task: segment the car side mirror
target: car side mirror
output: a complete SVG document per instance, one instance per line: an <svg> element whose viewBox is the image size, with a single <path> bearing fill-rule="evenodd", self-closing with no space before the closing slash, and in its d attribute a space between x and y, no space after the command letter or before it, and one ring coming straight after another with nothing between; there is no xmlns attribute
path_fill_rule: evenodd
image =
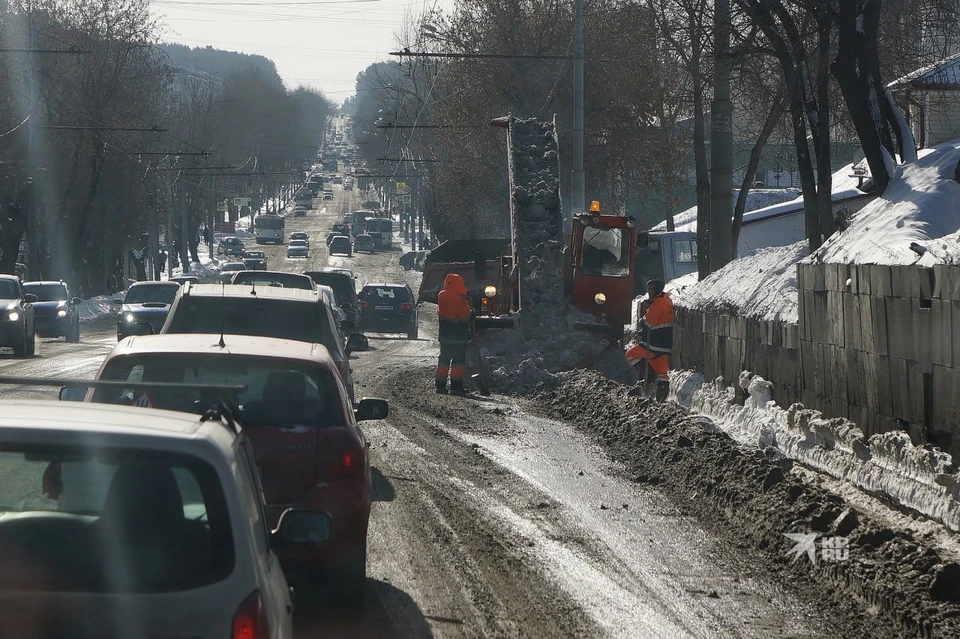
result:
<svg viewBox="0 0 960 639"><path fill-rule="evenodd" d="M82 299L79 297L75 297L71 298L70 303L72 305L78 305L82 303Z"/></svg>
<svg viewBox="0 0 960 639"><path fill-rule="evenodd" d="M154 331L152 325L148 322L137 322L132 328L128 334L131 335L153 335Z"/></svg>
<svg viewBox="0 0 960 639"><path fill-rule="evenodd" d="M37 295L30 293L26 293L24 296L24 301L27 303L34 303L38 301L39 299Z"/></svg>
<svg viewBox="0 0 960 639"><path fill-rule="evenodd" d="M113 301L113 303L117 305L121 305L123 304L123 300L120 298L114 298Z"/></svg>
<svg viewBox="0 0 960 639"><path fill-rule="evenodd" d="M83 387L71 387L65 386L60 388L58 395L58 399L61 401L84 401L87 391L87 389Z"/></svg>
<svg viewBox="0 0 960 639"><path fill-rule="evenodd" d="M347 333L352 332L355 328L355 323L349 320L344 319L340 323L341 330Z"/></svg>
<svg viewBox="0 0 960 639"><path fill-rule="evenodd" d="M346 347L347 355L352 352L362 352L369 349L369 342L367 337L360 333L352 333L348 338Z"/></svg>
<svg viewBox="0 0 960 639"><path fill-rule="evenodd" d="M637 248L647 248L649 245L649 232L638 232L636 244Z"/></svg>
<svg viewBox="0 0 960 639"><path fill-rule="evenodd" d="M362 398L355 409L355 417L357 421L364 421L385 419L389 414L389 406L386 400L373 398Z"/></svg>
<svg viewBox="0 0 960 639"><path fill-rule="evenodd" d="M329 514L324 512L290 508L282 513L278 522L277 528L271 532L271 543L274 547L293 546L314 546L327 544L332 538L333 528L333 519Z"/></svg>

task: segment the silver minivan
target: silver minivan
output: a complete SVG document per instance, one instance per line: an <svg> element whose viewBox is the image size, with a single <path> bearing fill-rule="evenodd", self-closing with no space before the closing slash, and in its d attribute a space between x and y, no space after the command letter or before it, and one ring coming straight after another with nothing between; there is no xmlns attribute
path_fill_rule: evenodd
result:
<svg viewBox="0 0 960 639"><path fill-rule="evenodd" d="M47 401L0 400L0 583L0 626L17 638L68 637L72 639L162 637L210 638L239 637L292 638L293 595L274 552L275 546L325 544L332 537L332 519L325 513L300 510L285 511L275 531L270 531L251 445L234 424L212 412L203 416L149 409L152 395L164 389L138 389L137 406Z"/></svg>

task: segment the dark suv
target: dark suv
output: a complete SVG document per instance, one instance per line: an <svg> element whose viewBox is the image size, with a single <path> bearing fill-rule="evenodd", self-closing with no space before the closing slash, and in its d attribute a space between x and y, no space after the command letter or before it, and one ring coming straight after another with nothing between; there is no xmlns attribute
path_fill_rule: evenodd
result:
<svg viewBox="0 0 960 639"><path fill-rule="evenodd" d="M242 285L223 286L219 285L187 285L182 288L174 301L161 334L193 333L239 335L269 337L324 345L337 366L352 401L354 397L354 386L350 369L332 313L317 291L281 287Z"/></svg>
<svg viewBox="0 0 960 639"><path fill-rule="evenodd" d="M80 322L78 305L82 300L78 297L72 297L68 285L62 281L35 281L23 283L25 293L36 295L38 299L34 304L36 332L43 337L58 337L63 336L67 342L80 342Z"/></svg>
<svg viewBox="0 0 960 639"><path fill-rule="evenodd" d="M319 271L304 271L304 275L310 276L316 284L330 286L333 290L337 304L344 311L345 319L353 323L355 327L359 327L361 314L357 302L356 283L352 276L343 272L323 270Z"/></svg>
<svg viewBox="0 0 960 639"><path fill-rule="evenodd" d="M368 284L363 287L358 295L358 299L361 316L359 328L362 332L397 333L406 333L409 340L418 338L418 315L415 297L410 287L404 284Z"/></svg>
<svg viewBox="0 0 960 639"><path fill-rule="evenodd" d="M36 295L24 292L20 278L12 275L0 275L0 346L12 348L16 357L23 357L32 356L35 351L35 326L33 302L38 301Z"/></svg>

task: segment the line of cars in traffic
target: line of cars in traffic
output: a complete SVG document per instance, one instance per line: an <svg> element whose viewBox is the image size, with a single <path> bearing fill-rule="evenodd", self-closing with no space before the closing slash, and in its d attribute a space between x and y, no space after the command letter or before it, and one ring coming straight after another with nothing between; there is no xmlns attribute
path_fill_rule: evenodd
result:
<svg viewBox="0 0 960 639"><path fill-rule="evenodd" d="M0 347L12 348L16 357L28 357L35 354L36 337L64 337L66 342L80 342L80 320L78 306L82 300L72 295L66 281L35 281L23 282L17 275L0 275Z"/></svg>
<svg viewBox="0 0 960 639"><path fill-rule="evenodd" d="M364 604L368 531L372 492L370 445L359 424L389 415L385 400L355 397L348 357L369 347L366 337L350 330L401 294L379 287L374 303L365 286L358 295L352 273L343 269L325 269L302 274L247 269L236 272L230 284L200 284L193 275L178 281L136 283L126 291L118 318L118 345L106 356L93 380L0 379L0 383L57 385L61 401L0 400L0 521L0 623L25 639L50 636L93 637L291 637L295 600L292 584L320 584L336 604L353 608ZM27 306L38 303L39 296L24 294Z"/></svg>

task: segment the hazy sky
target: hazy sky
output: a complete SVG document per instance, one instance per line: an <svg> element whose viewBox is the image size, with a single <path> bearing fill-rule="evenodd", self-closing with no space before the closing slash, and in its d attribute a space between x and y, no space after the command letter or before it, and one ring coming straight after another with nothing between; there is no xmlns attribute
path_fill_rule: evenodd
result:
<svg viewBox="0 0 960 639"><path fill-rule="evenodd" d="M152 0L153 13L165 26L162 40L196 46L210 45L216 48L264 55L274 61L280 74L289 87L304 84L323 90L332 101L339 102L353 94L357 74L373 62L398 58L386 55L397 48L394 34L403 23L405 17L426 8L450 6L451 0Z"/></svg>

